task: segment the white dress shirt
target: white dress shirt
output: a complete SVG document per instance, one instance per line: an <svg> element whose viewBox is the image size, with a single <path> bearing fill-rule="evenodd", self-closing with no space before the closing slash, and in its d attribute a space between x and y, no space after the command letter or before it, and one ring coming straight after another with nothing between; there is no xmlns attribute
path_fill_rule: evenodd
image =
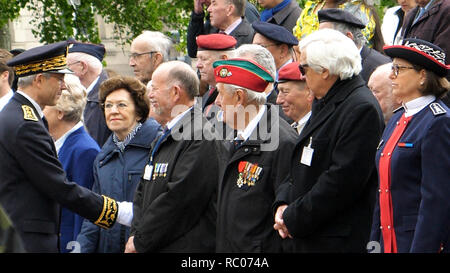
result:
<svg viewBox="0 0 450 273"><path fill-rule="evenodd" d="M420 111L436 99L434 95L429 95L427 96L423 96L402 104L405 110L405 117L407 117L412 116Z"/></svg>
<svg viewBox="0 0 450 273"><path fill-rule="evenodd" d="M5 94L5 95L0 98L0 111L2 110L13 96L13 94L14 94L12 90L9 90L9 92Z"/></svg>

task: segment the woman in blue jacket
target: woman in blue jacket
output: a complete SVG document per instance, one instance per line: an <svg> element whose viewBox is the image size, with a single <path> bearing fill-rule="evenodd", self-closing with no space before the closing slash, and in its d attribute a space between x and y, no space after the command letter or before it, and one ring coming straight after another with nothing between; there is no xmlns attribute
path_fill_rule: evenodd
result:
<svg viewBox="0 0 450 273"><path fill-rule="evenodd" d="M403 45L388 46L384 48L387 55L393 58L392 71L390 75L393 95L402 102L403 107L396 110L386 127L377 150L376 159L379 177L379 186L372 227L371 240L380 242L384 253L425 252L448 252L450 235L450 171L450 111L439 98L445 95L449 90L449 83L445 78L450 68L446 63L444 50L426 41L417 39L405 39Z"/></svg>
<svg viewBox="0 0 450 273"><path fill-rule="evenodd" d="M106 195L121 201L132 202L136 188L141 176L149 155L150 145L161 129L159 124L153 118L147 119L149 111L149 101L146 95L146 87L136 79L131 77L118 76L109 79L102 83L99 95L108 128L113 132L94 161L94 184L92 190L100 194ZM88 221L84 221L81 231L77 239L81 247L81 252L88 253L98 252L103 253L116 253L123 252L129 235L129 227L118 224L107 230L99 228Z"/></svg>
<svg viewBox="0 0 450 273"><path fill-rule="evenodd" d="M62 93L55 106L46 106L43 110L48 123L49 133L55 141L55 146L58 154L58 158L64 168L68 179L86 188L91 189L94 181L93 174L93 163L100 150L100 148L93 138L86 131L81 120L83 111L86 104L86 94L85 89L79 80L77 76L66 74L64 80L67 89L63 90ZM63 253L72 251L76 252L79 251L74 242L79 234L84 218L64 207L61 209L60 232L60 251Z"/></svg>

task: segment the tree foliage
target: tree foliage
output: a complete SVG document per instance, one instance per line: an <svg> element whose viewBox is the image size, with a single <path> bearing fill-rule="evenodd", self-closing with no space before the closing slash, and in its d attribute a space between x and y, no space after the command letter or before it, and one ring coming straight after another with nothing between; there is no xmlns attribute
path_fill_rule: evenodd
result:
<svg viewBox="0 0 450 273"><path fill-rule="evenodd" d="M189 18L189 12L193 7L193 0L172 0L168 1L152 0L77 0L73 1L67 0L0 0L0 27L6 24L8 20L12 20L18 17L20 9L25 8L31 12L33 18L30 22L33 26L32 33L44 43L49 43L66 39L70 37L83 41L100 42L98 25L95 19L96 14L101 15L107 23L112 23L114 27L114 33L119 43L126 44L144 30L154 30L167 32L171 30L178 30L181 38L185 36ZM70 2L79 4L73 6Z"/></svg>
<svg viewBox="0 0 450 273"><path fill-rule="evenodd" d="M4 26L10 20L17 18L21 9L27 8L32 14L33 34L40 39L40 42L49 43L73 37L77 40L95 42L101 42L98 29L98 25L95 18L96 14L101 15L107 23L111 23L114 27L114 38L121 44L129 43L132 39L144 30L154 30L168 32L173 29L179 31L181 41L179 49L184 49L186 33L190 12L193 8L193 0L172 0L166 1L152 0L37 0L0 0L0 27ZM381 18L385 7L396 5L396 0L367 0L375 2ZM302 7L306 0L297 0ZM258 6L257 0L250 1ZM75 2L79 5L71 5Z"/></svg>

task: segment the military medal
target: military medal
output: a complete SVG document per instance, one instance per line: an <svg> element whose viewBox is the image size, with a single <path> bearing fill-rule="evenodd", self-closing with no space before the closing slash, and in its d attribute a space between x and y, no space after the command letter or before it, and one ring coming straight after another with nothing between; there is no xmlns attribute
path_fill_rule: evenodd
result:
<svg viewBox="0 0 450 273"><path fill-rule="evenodd" d="M247 163L244 173L244 185L247 185L250 179L251 173L250 171L253 165L252 163L247 162Z"/></svg>
<svg viewBox="0 0 450 273"><path fill-rule="evenodd" d="M166 177L167 171L168 163L164 163L163 165L162 163L162 176L165 177Z"/></svg>
<svg viewBox="0 0 450 273"><path fill-rule="evenodd" d="M248 162L242 161L240 163L239 161L238 168L239 175L238 176L237 185L239 188L242 187L243 183L243 173L245 169Z"/></svg>
<svg viewBox="0 0 450 273"><path fill-rule="evenodd" d="M254 164L251 170L251 178L248 184L250 186L254 186L256 181L256 172L258 168L258 167L255 163L255 166Z"/></svg>

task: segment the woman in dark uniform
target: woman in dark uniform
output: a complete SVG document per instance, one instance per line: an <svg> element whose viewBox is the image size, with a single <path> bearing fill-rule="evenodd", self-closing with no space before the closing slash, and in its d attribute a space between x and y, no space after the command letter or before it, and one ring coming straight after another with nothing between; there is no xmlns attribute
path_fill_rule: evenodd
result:
<svg viewBox="0 0 450 273"><path fill-rule="evenodd" d="M448 199L450 195L450 111L439 98L449 91L449 83L445 78L450 67L445 65L445 54L442 49L428 42L417 39L405 39L403 45L389 46L384 48L386 54L393 58L391 77L393 89L393 95L402 101L402 107L396 110L384 132L377 151L376 159L379 178L379 186L372 228L371 239L380 242L385 253L408 252L435 252L446 251L449 242L450 206Z"/></svg>

